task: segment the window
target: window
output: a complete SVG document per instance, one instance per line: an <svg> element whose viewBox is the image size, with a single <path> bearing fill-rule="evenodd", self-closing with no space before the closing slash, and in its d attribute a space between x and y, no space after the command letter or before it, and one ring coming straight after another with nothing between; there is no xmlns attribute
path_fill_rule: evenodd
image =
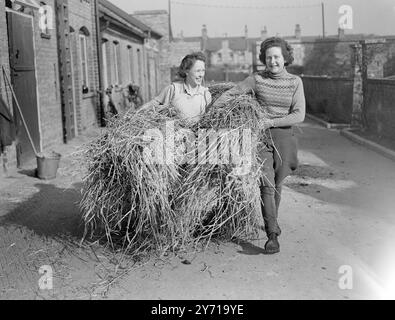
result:
<svg viewBox="0 0 395 320"><path fill-rule="evenodd" d="M53 12L52 7L48 5L47 6L45 2L40 2L39 15L39 28L41 32L41 37L43 38L50 39L50 30L54 28L53 25Z"/></svg>
<svg viewBox="0 0 395 320"><path fill-rule="evenodd" d="M134 67L133 69L134 59L133 50L132 46L128 45L127 47L128 51L128 64L129 76L129 80L132 84L134 81Z"/></svg>
<svg viewBox="0 0 395 320"><path fill-rule="evenodd" d="M108 63L107 48L108 40L106 39L102 39L102 43L101 48L102 52L103 70L102 69L103 75L103 85L104 89L107 89L109 86L109 81L110 77L108 69Z"/></svg>
<svg viewBox="0 0 395 320"><path fill-rule="evenodd" d="M222 54L220 53L219 52L217 56L218 62L222 62Z"/></svg>
<svg viewBox="0 0 395 320"><path fill-rule="evenodd" d="M82 89L82 92L85 94L89 92L89 87L88 68L87 47L87 39L86 35L82 34L79 35L80 43L80 48L81 68Z"/></svg>
<svg viewBox="0 0 395 320"><path fill-rule="evenodd" d="M120 64L120 49L119 42L115 41L113 43L114 68L114 76L115 76L114 80L114 84L120 84L121 77L120 76L121 69Z"/></svg>
<svg viewBox="0 0 395 320"><path fill-rule="evenodd" d="M140 49L137 49L138 66L138 82L140 83L138 83L141 88L143 86L142 75L142 55Z"/></svg>

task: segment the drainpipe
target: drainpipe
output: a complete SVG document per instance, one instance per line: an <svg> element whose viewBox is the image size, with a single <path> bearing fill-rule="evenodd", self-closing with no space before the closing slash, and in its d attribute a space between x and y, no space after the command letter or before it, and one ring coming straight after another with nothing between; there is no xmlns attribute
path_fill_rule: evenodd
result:
<svg viewBox="0 0 395 320"><path fill-rule="evenodd" d="M100 25L99 4L99 0L94 0L95 10L96 35L97 44L98 68L98 79L99 87L97 91L99 99L98 104L99 102L100 116L99 122L102 127L106 126L105 125L104 106L104 104L103 106L104 100L104 92L105 88L102 87L103 83L102 66L103 62L104 64L103 60L101 48L101 32Z"/></svg>

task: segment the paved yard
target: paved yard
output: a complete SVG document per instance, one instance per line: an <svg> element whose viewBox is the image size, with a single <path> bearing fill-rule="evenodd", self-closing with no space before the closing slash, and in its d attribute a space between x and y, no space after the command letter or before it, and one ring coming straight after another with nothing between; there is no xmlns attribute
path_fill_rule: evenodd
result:
<svg viewBox="0 0 395 320"><path fill-rule="evenodd" d="M271 256L263 255L261 251L267 238L263 235L246 243L213 243L206 252L190 253L180 256L153 257L144 261L120 260L118 254L113 254L96 244L79 244L83 231L77 203L80 198L81 172L70 154L80 143L88 141L95 133L79 139L60 153L65 154L57 179L45 182L32 177L34 168L16 172L0 183L0 299L103 299L293 299L362 299L395 297L395 163L342 137L337 131L325 129L307 121L298 133L300 144L300 167L295 174L287 180L280 212L280 222L283 232L280 239L281 253ZM54 277L52 290L40 290L38 283L42 276L39 272L40 266L51 266ZM186 257L192 264L182 264Z"/></svg>

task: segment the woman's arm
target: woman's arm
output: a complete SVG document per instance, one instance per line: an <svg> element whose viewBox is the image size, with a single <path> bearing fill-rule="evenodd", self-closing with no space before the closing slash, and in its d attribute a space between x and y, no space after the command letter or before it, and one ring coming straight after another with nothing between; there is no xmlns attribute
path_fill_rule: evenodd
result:
<svg viewBox="0 0 395 320"><path fill-rule="evenodd" d="M305 118L306 106L304 91L303 84L302 80L298 77L296 89L293 96L292 100L291 111L287 116L281 118L273 119L273 126L278 127L291 126L303 122Z"/></svg>
<svg viewBox="0 0 395 320"><path fill-rule="evenodd" d="M156 95L156 97L139 108L138 111L145 110L152 108L158 107L160 105L169 105L172 100L174 96L175 86L172 84L163 89L157 97Z"/></svg>
<svg viewBox="0 0 395 320"><path fill-rule="evenodd" d="M212 96L209 90L210 89L205 90L204 95L204 96L206 104L205 108L206 107L207 108L212 102Z"/></svg>
<svg viewBox="0 0 395 320"><path fill-rule="evenodd" d="M230 99L234 97L236 95L244 94L252 92L255 90L255 77L252 75L248 77L243 81L239 83L234 87L225 92L214 102L213 106L218 107L224 104Z"/></svg>

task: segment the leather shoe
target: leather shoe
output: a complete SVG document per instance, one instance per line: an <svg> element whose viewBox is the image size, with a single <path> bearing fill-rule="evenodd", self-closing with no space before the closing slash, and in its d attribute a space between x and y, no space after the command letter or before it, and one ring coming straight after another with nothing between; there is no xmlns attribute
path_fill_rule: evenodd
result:
<svg viewBox="0 0 395 320"><path fill-rule="evenodd" d="M265 245L264 250L264 254L274 254L279 252L280 250L280 246L277 238L278 238L277 234L273 233L272 233L268 236L268 240Z"/></svg>

